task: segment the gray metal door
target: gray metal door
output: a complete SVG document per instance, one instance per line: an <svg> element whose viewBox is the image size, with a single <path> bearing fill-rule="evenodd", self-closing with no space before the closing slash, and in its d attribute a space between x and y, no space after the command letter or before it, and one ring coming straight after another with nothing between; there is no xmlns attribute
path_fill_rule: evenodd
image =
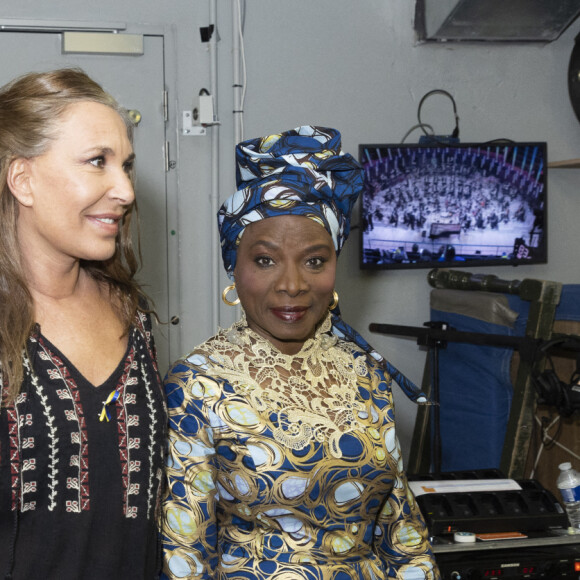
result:
<svg viewBox="0 0 580 580"><path fill-rule="evenodd" d="M128 109L138 112L141 119L136 129L134 146L137 157L137 197L139 210L143 265L139 278L148 294L153 300L162 321L169 322L167 238L166 179L165 94L163 36L146 35L142 37L143 54L119 54L123 49L114 48L115 53L103 54L92 52L73 54L63 52L63 32L54 31L40 32L0 31L0 50L2 65L0 72L0 84L4 84L15 77L30 71L41 71L70 66L80 67L112 94ZM169 332L167 326L162 325L154 331L158 351L160 372L164 373L169 363ZM93 44L101 40L96 34ZM106 38L103 52L107 51ZM111 40L117 40L115 35L111 35Z"/></svg>

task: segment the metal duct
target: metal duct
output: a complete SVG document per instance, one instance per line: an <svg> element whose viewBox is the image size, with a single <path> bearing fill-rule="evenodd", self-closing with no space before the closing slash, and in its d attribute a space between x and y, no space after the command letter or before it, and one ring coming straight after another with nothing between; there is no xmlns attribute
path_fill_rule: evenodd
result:
<svg viewBox="0 0 580 580"><path fill-rule="evenodd" d="M493 41L550 42L556 40L564 31L580 14L580 0L417 0L416 7L415 28L419 41Z"/></svg>

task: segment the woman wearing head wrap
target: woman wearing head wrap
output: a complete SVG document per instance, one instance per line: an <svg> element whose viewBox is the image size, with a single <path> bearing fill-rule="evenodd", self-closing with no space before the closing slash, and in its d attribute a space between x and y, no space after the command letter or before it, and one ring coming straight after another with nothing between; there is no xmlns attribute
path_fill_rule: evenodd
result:
<svg viewBox="0 0 580 580"><path fill-rule="evenodd" d="M392 376L414 401L425 401L424 396L338 316L338 296L334 290L336 259L349 232L350 214L362 185L362 171L354 159L341 151L340 134L332 129L306 126L281 134L245 142L237 146L237 178L239 190L224 203L218 215L224 265L234 283L223 292L227 304L229 292L236 291L243 310L242 320L219 332L172 366L165 381L170 411L170 453L163 521L165 578L318 580L385 579L423 580L440 578L427 541L425 526L406 481L396 434L390 385Z"/></svg>

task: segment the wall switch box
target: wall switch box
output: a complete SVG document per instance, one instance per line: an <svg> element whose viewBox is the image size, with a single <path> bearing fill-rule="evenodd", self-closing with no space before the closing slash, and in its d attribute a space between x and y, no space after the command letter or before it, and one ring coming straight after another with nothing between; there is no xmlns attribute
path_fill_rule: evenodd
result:
<svg viewBox="0 0 580 580"><path fill-rule="evenodd" d="M199 95L199 121L201 125L210 125L214 123L213 99L212 95Z"/></svg>

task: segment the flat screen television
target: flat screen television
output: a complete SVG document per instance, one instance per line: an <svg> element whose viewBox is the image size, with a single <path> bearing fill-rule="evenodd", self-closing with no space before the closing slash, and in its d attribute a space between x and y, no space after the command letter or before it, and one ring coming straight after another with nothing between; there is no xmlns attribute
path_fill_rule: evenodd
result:
<svg viewBox="0 0 580 580"><path fill-rule="evenodd" d="M365 178L360 207L360 266L364 269L391 269L534 264L547 262L547 144L543 142L520 142L503 141L486 143L360 144L359 159L364 169Z"/></svg>

